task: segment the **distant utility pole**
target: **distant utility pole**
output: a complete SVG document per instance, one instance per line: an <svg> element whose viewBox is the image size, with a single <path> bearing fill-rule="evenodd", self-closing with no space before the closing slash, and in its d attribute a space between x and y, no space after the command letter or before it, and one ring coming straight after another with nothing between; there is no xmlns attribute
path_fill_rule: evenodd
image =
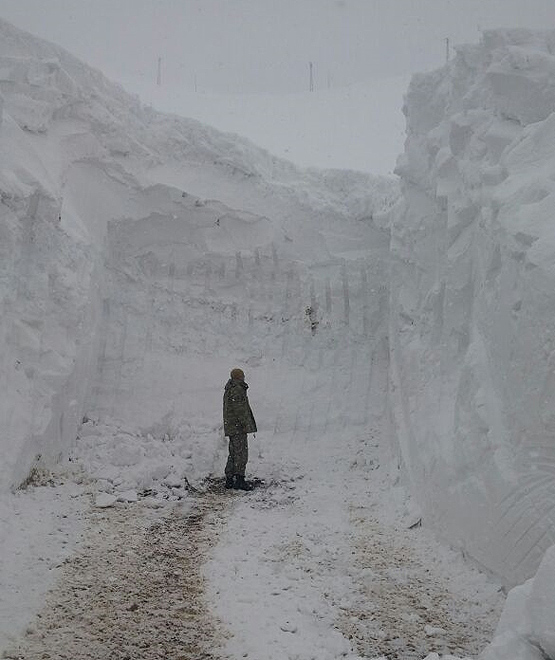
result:
<svg viewBox="0 0 555 660"><path fill-rule="evenodd" d="M448 63L450 59L450 41L448 37L445 39L446 47L446 63Z"/></svg>
<svg viewBox="0 0 555 660"><path fill-rule="evenodd" d="M312 92L314 91L314 87L313 66L313 62L309 62L309 91Z"/></svg>
<svg viewBox="0 0 555 660"><path fill-rule="evenodd" d="M194 89L195 93L198 92L198 87L197 74L195 74L194 77Z"/></svg>
<svg viewBox="0 0 555 660"><path fill-rule="evenodd" d="M157 86L161 86L162 82L162 58L158 56L157 80Z"/></svg>

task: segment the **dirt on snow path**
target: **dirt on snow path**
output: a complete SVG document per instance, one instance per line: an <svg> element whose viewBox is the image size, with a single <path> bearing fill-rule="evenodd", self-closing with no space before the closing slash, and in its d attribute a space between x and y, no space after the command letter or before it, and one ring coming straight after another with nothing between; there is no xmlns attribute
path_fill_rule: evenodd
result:
<svg viewBox="0 0 555 660"><path fill-rule="evenodd" d="M61 578L33 625L29 626L20 647L4 653L4 657L31 660L75 660L88 659L133 660L161 658L168 660L207 660L218 657L223 631L210 612L204 596L204 580L200 571L208 550L217 540L226 501L224 497L207 493L201 496L161 509L124 505L89 512L89 535L78 554L66 562Z"/></svg>
<svg viewBox="0 0 555 660"><path fill-rule="evenodd" d="M465 562L462 554L439 544L430 531L415 524L414 511L403 517L393 510L406 508L401 487L392 485L386 469L378 469L378 458L368 459L368 437L350 438L342 448L334 434L319 439L317 446L294 441L289 454L298 460L298 471L290 458L290 478L237 499L205 568L208 594L216 613L232 634L225 640L225 657L259 660L356 660L360 658L421 659L431 653L476 656L491 639L504 599L499 586Z"/></svg>
<svg viewBox="0 0 555 660"><path fill-rule="evenodd" d="M17 648L5 652L4 657L24 660L139 659L196 660L223 658L262 660L297 660L349 658L423 658L430 652L476 655L490 637L503 599L497 588L481 574L466 566L459 555L436 544L425 530L388 526L374 505L349 496L348 487L341 498L331 488L314 491L309 474L264 486L251 493L225 491L220 481L182 501L157 510L140 504L90 510L88 536L78 553L66 562L60 579Z"/></svg>

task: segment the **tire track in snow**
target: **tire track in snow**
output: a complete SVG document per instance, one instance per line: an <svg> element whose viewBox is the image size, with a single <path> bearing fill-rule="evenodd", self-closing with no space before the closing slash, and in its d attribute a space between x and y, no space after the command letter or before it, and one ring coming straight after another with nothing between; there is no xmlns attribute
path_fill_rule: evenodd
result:
<svg viewBox="0 0 555 660"><path fill-rule="evenodd" d="M489 597L478 601L467 595L454 592L447 579L434 563L422 558L411 542L411 532L386 528L376 520L368 517L363 509L352 508L351 521L355 530L352 538L355 570L353 576L360 587L351 605L343 610L338 624L344 635L354 643L359 653L364 657L384 656L390 659L406 660L423 658L432 652L464 657L477 655L490 640L498 614L500 600L493 590Z"/></svg>
<svg viewBox="0 0 555 660"><path fill-rule="evenodd" d="M370 516L373 506L351 505L347 534L338 534L334 516L328 519L329 504L337 503L334 488L322 492L324 506L315 513L314 504L321 499L309 484L299 485L297 493L291 484L277 484L246 497L208 490L195 498L192 505L177 505L170 510L155 510L139 505L90 512L90 535L81 552L67 562L59 582L20 646L3 656L19 660L156 660L215 660L226 656L222 647L229 635L211 612L205 593L203 567L222 531L235 534L234 553L242 559L238 564L251 574L266 566L278 585L281 575L284 581L277 595L284 593L289 609L307 612L307 594L320 606L308 616L318 626L328 622L352 644L362 658L383 655L390 659L424 658L430 651L454 652L462 656L476 653L489 639L500 599L478 588L474 599L452 589L433 559L434 546L413 544L421 532L393 529ZM255 602L258 615L264 610L264 602L277 597L264 579L255 579L257 594L251 593L239 574L232 580L241 582L242 600ZM230 504L236 512L247 514L250 533L242 534L235 518L227 521ZM234 565L224 561L228 574ZM274 522L266 520L273 510ZM331 622L327 613L336 612Z"/></svg>
<svg viewBox="0 0 555 660"><path fill-rule="evenodd" d="M76 660L87 659L134 660L163 658L167 660L211 660L217 657L224 635L204 600L204 582L201 572L207 550L216 541L228 498L212 493L206 493L197 498L190 510L178 505L164 513L139 506L115 508L90 513L90 535L81 552L67 561L57 586L51 593L44 608L17 649L5 652L4 657L22 660Z"/></svg>

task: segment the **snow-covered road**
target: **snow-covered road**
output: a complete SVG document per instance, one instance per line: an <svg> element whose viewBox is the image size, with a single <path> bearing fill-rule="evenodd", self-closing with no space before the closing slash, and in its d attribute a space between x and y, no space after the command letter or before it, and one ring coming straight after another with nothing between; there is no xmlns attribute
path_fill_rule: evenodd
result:
<svg viewBox="0 0 555 660"><path fill-rule="evenodd" d="M88 516L89 532L78 553L66 563L61 577L35 621L27 627L25 637L21 644L5 651L3 658L51 659L111 658L120 660L163 658L213 658L222 637L208 608L200 569L208 546L215 541L221 522L220 513L225 504L222 497L206 496L179 506L169 506L164 510L141 506L91 510Z"/></svg>
<svg viewBox="0 0 555 660"><path fill-rule="evenodd" d="M266 484L250 493L226 492L221 479L212 479L180 501L162 504L147 497L138 503L121 503L106 509L91 508L85 518L87 532L76 553L64 562L58 581L37 618L27 626L23 638L4 652L5 657L29 660L99 658L129 659L250 658L258 660L364 658L424 658L429 652L454 653L460 656L476 654L489 640L504 599L496 586L466 564L460 555L438 544L427 530L412 525L416 519L402 488L393 484L391 471L377 441L368 452L368 437L346 428L340 443L335 432L310 440L305 432L293 431L251 440L251 468L266 478Z"/></svg>
<svg viewBox="0 0 555 660"><path fill-rule="evenodd" d="M401 488L393 486L378 445L369 453L367 436L345 430L339 442L336 433L320 436L317 441L303 442L302 434L275 435L264 454L264 460L283 462L289 469L290 479L235 500L228 522L205 569L210 600L214 602L219 617L233 634L225 648L230 658L319 660L385 656L389 658L422 658L433 651L463 655L477 654L489 639L499 613L502 595L484 576L466 566L461 556L439 545L426 530L418 527L408 530L415 518Z"/></svg>

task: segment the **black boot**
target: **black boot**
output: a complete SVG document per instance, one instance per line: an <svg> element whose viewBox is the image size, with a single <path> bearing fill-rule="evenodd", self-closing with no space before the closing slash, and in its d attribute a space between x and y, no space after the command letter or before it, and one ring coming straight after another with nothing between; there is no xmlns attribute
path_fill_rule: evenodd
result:
<svg viewBox="0 0 555 660"><path fill-rule="evenodd" d="M235 483L233 487L235 489L243 490L245 491L249 491L253 490L253 485L249 482L245 481L245 477L241 475L235 475Z"/></svg>
<svg viewBox="0 0 555 660"><path fill-rule="evenodd" d="M234 480L233 476L226 476L225 487L226 489L230 489L234 488Z"/></svg>

